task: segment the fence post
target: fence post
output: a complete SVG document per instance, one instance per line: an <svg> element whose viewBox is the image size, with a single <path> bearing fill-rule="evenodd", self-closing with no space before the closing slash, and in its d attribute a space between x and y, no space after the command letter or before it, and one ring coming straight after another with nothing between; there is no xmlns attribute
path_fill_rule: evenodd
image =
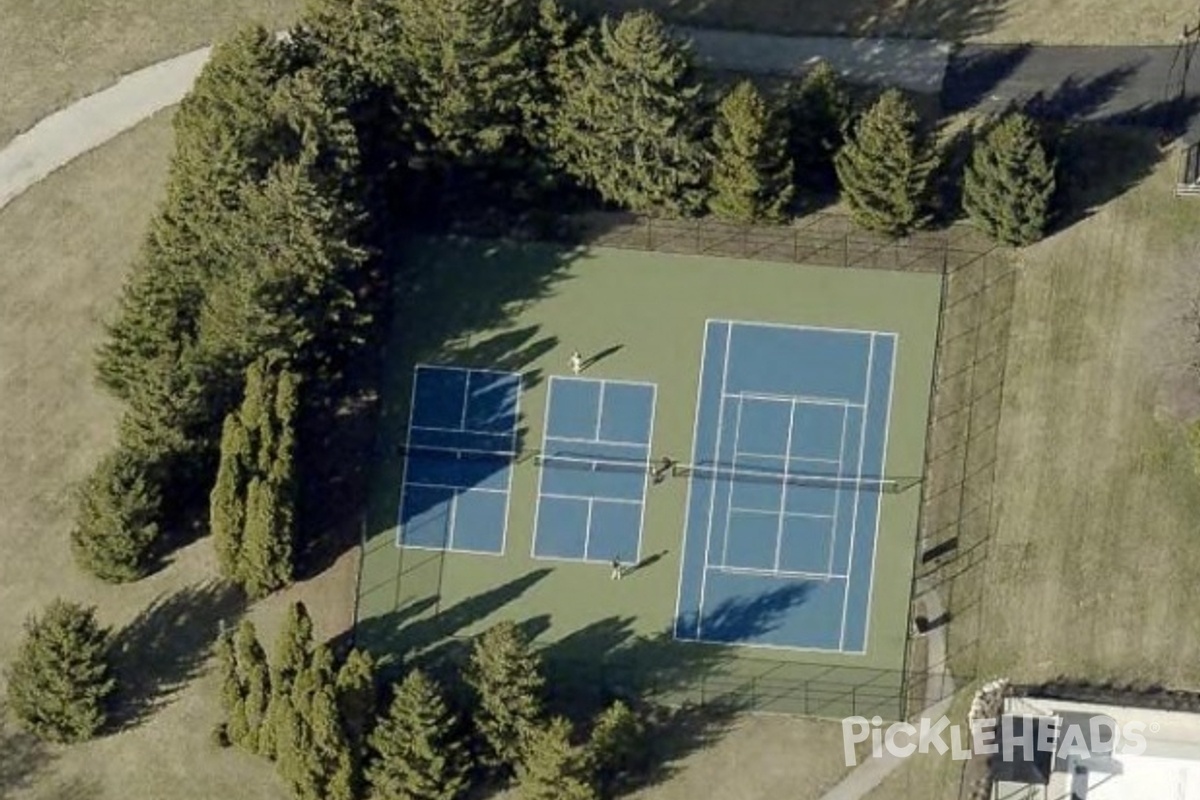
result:
<svg viewBox="0 0 1200 800"><path fill-rule="evenodd" d="M646 218L647 232L647 251L654 251L654 240L653 219L649 217Z"/></svg>
<svg viewBox="0 0 1200 800"><path fill-rule="evenodd" d="M800 263L799 254L799 229L793 228L793 263Z"/></svg>

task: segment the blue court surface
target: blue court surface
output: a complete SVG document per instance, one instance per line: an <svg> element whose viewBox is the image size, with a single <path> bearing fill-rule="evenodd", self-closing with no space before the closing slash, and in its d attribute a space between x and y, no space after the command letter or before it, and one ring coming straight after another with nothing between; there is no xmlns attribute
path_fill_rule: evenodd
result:
<svg viewBox="0 0 1200 800"><path fill-rule="evenodd" d="M643 511L650 469L655 390L652 384L607 380L552 377L548 390L533 549L533 557L563 560L635 563L640 560Z"/></svg>
<svg viewBox="0 0 1200 800"><path fill-rule="evenodd" d="M678 639L852 653L865 652L896 342L896 334L709 320L704 342L675 632Z"/></svg>
<svg viewBox="0 0 1200 800"><path fill-rule="evenodd" d="M520 376L515 373L453 367L420 365L415 370L400 506L397 544L404 547L502 555L504 548L512 464L516 451Z"/></svg>

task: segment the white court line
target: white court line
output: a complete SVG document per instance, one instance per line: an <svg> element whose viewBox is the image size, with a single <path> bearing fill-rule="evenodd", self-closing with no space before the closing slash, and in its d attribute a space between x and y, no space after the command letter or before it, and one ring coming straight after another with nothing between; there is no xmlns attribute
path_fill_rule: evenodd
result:
<svg viewBox="0 0 1200 800"><path fill-rule="evenodd" d="M450 371L472 373L501 376L512 376L518 374L509 371L484 368L463 367L454 365L426 364L417 364L414 370Z"/></svg>
<svg viewBox="0 0 1200 800"><path fill-rule="evenodd" d="M507 551L507 532L509 523L512 497L513 466L510 464L506 466L507 473L505 506L504 511L504 525L502 533L501 550L501 556ZM514 426L511 435L511 443L515 451L517 433L516 426L519 422L520 416L520 401L523 384L523 379L517 373L516 397L513 410Z"/></svg>
<svg viewBox="0 0 1200 800"><path fill-rule="evenodd" d="M681 535L680 552L681 559L675 609L672 625L673 638L678 638L678 625L680 618L683 586L687 577L688 539L692 500L695 481L689 480L686 494L684 523ZM704 386L707 349L710 323L706 322L702 344L701 360L697 373L697 384L693 414L692 463L697 463L699 452L699 430L701 403Z"/></svg>
<svg viewBox="0 0 1200 800"><path fill-rule="evenodd" d="M641 501L634 500L604 497L600 497L549 492L540 495L540 497L585 501L589 502L594 501L599 501L623 504L628 505L634 505Z"/></svg>
<svg viewBox="0 0 1200 800"><path fill-rule="evenodd" d="M845 628L850 578L853 572L854 548L857 536L857 521L860 493L856 487L846 571L846 582L844 587L839 638L839 650L843 648L844 642ZM874 354L874 336L872 336L868 354L863 416L861 426L860 442L857 471L857 476L861 479L867 429L866 430L870 400L870 391Z"/></svg>
<svg viewBox="0 0 1200 800"><path fill-rule="evenodd" d="M411 444L411 438L410 442L405 445L407 452L411 454L413 450L420 451L427 451L431 453L449 453L494 456L498 458L511 458L517 456L517 452L512 450L504 451L481 450L474 448L455 448L416 444Z"/></svg>
<svg viewBox="0 0 1200 800"><path fill-rule="evenodd" d="M599 441L604 411L605 389L605 384L601 380L599 388L597 412L593 435L593 441Z"/></svg>
<svg viewBox="0 0 1200 800"><path fill-rule="evenodd" d="M776 545L773 564L774 570L778 572L784 531L786 504L788 493L788 486L787 481L789 474L797 404L793 398L789 408L788 428L785 441L785 452L787 456L784 462L783 483L781 490L777 528Z"/></svg>
<svg viewBox="0 0 1200 800"><path fill-rule="evenodd" d="M497 494L501 494L506 493L506 489L493 488L474 486L468 487L429 483L414 481L406 485L415 487L448 490L458 493L475 492Z"/></svg>
<svg viewBox="0 0 1200 800"><path fill-rule="evenodd" d="M790 517L796 517L820 519L830 519L831 515L802 512L785 512L781 515L777 512L760 509L756 509L740 507L733 507L732 510L738 513L746 514L746 513L777 517L781 516L785 518Z"/></svg>
<svg viewBox="0 0 1200 800"><path fill-rule="evenodd" d="M841 482L836 487L833 511L833 520L830 527L828 569L831 573L838 539L837 519L839 514L841 494ZM837 465L837 473L840 477L842 473L846 441L849 414L848 409L843 412L843 420ZM865 433L865 421L860 424L860 439ZM857 503L858 496L856 493L855 502ZM861 478L861 474L857 477Z"/></svg>
<svg viewBox="0 0 1200 800"><path fill-rule="evenodd" d="M403 546L404 518L404 512L408 489L407 479L408 475L410 454L406 449L401 476L401 495L399 507L397 511L397 528L394 546L399 547ZM410 402L408 418L408 427L405 432L405 445L409 442L415 403L417 380L416 371L414 371L413 380L410 389ZM417 370L421 369L418 364Z"/></svg>
<svg viewBox="0 0 1200 800"><path fill-rule="evenodd" d="M470 386L472 371L467 371L464 383L459 430L466 430L466 424L467 412L470 396Z"/></svg>
<svg viewBox="0 0 1200 800"><path fill-rule="evenodd" d="M702 638L702 626L707 577L710 562L708 557L711 546L711 541L716 492L715 487L710 501L704 555L704 568L702 572L699 603L697 611L696 630L697 639ZM715 461L719 463L721 453L726 389L729 366L729 358L731 347L732 325L726 325L726 340L721 379L720 400L716 444Z"/></svg>
<svg viewBox="0 0 1200 800"><path fill-rule="evenodd" d="M553 375L550 380L566 383L573 382L577 383L598 384L606 383L609 384L652 387L656 386L654 382L625 379L607 378L597 378L584 376L562 375Z"/></svg>
<svg viewBox="0 0 1200 800"><path fill-rule="evenodd" d="M547 440L587 444L596 444L626 446L646 447L648 443L627 440L609 439L592 439L580 437L570 437L554 435L547 435L543 437Z"/></svg>
<svg viewBox="0 0 1200 800"><path fill-rule="evenodd" d="M545 470L538 470L537 497L535 501L535 511L533 533L530 551L530 558L537 558L536 551L540 528L540 511L542 503ZM542 429L543 433L543 443L545 442L554 388L558 376L551 376L547 389L547 395L545 404Z"/></svg>
<svg viewBox="0 0 1200 800"><path fill-rule="evenodd" d="M745 399L792 404L799 403L814 405L862 407L861 403L853 402L842 398L799 395L768 394L753 392L737 392L730 395Z"/></svg>
<svg viewBox="0 0 1200 800"><path fill-rule="evenodd" d="M732 523L732 494L736 479L737 473L736 461L739 453L738 446L740 439L740 430L744 405L739 398L737 409L737 420L735 426L735 436L733 444L733 451L731 457L731 466L727 492L727 508L725 516L725 525L722 538L722 546L720 566L724 567L728 562L728 546Z"/></svg>
<svg viewBox="0 0 1200 800"><path fill-rule="evenodd" d="M454 546L454 541L455 525L457 517L457 509L458 495L456 494L451 496L447 528L447 549L452 550L456 549Z"/></svg>
<svg viewBox="0 0 1200 800"><path fill-rule="evenodd" d="M786 330L803 330L852 334L866 336L884 333L880 331L865 329L853 329L833 327L813 326L800 324L772 323L724 318L708 318L708 323L712 321L747 327L753 327Z"/></svg>
<svg viewBox="0 0 1200 800"><path fill-rule="evenodd" d="M866 622L864 626L862 652L866 651L869 638L876 561L879 549L878 543L881 520L881 509L883 493L878 491L876 498L876 514L871 568L866 609ZM898 351L898 336L893 334L892 358L884 433L883 450L880 457L879 474L883 476L886 472L887 449L890 432L890 417L892 410L894 391L896 359ZM864 433L866 424L864 417Z"/></svg>
<svg viewBox="0 0 1200 800"><path fill-rule="evenodd" d="M444 554L451 553L498 557L502 557L504 553L498 553L491 551L487 551L468 549L461 549L457 548L451 549L446 547L438 548L416 545L404 544L400 546L407 550L435 552Z"/></svg>
<svg viewBox="0 0 1200 800"><path fill-rule="evenodd" d="M726 567L710 567L714 571L720 573L779 579L796 579L828 581L833 580L843 580L847 576L820 572L813 572L790 570L781 570L761 569L745 567Z"/></svg>
<svg viewBox="0 0 1200 800"><path fill-rule="evenodd" d="M657 385L651 385L651 412L646 446L646 471L642 487L641 508L638 525L637 551L635 564L640 563L642 559L642 550L646 509L651 477L651 461L653 457L653 436L656 417L657 399Z"/></svg>
<svg viewBox="0 0 1200 800"><path fill-rule="evenodd" d="M585 525L585 538L583 550L583 558L587 559L589 551L591 526L592 522L594 502L594 498L587 498L587 511Z"/></svg>

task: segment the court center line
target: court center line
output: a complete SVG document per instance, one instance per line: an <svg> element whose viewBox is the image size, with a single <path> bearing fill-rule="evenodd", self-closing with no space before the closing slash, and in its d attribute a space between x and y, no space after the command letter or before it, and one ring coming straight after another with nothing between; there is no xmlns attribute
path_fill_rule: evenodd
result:
<svg viewBox="0 0 1200 800"><path fill-rule="evenodd" d="M776 544L773 563L773 569L778 572L781 553L785 519L784 515L788 493L788 485L787 480L789 475L797 402L793 400L789 408L788 428L785 440L785 453L787 457L784 462L783 483L781 490L777 527Z"/></svg>
<svg viewBox="0 0 1200 800"><path fill-rule="evenodd" d="M710 501L710 506L706 533L704 555L704 566L702 571L699 604L697 609L696 630L696 640L702 639L703 616L709 560L715 503L716 487L714 486ZM725 399L728 382L729 362L732 334L732 324L726 324L726 338L721 377L721 384L715 457L715 461L719 464L722 445Z"/></svg>
<svg viewBox="0 0 1200 800"><path fill-rule="evenodd" d="M852 517L846 574L846 581L843 593L839 639L839 651L844 647L845 629L850 581L850 577L853 573L854 555L854 550L857 534L857 518L861 494L857 486L854 492L854 509ZM856 476L861 479L867 431L867 423L870 401L870 384L873 366L874 352L874 335L872 334L868 351L868 360L866 372L866 384L863 414L861 423L860 444Z"/></svg>
<svg viewBox="0 0 1200 800"><path fill-rule="evenodd" d="M739 398L735 428L732 457L731 458L731 473L728 483L724 533L722 539L722 549L720 566L724 567L728 562L728 546L732 525L732 496L737 475L736 461L739 453L738 449L744 405Z"/></svg>

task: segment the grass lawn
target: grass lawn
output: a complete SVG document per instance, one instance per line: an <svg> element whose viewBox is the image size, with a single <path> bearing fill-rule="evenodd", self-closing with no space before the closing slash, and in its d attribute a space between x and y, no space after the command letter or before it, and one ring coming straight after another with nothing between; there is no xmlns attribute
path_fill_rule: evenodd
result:
<svg viewBox="0 0 1200 800"><path fill-rule="evenodd" d="M120 75L208 44L244 24L259 22L274 29L289 25L301 8L301 0L222 0L213 4L171 0L149 3L132 0L8 0L3 5L0 32L0 138L0 145L48 114L113 82Z"/></svg>
<svg viewBox="0 0 1200 800"><path fill-rule="evenodd" d="M130 689L120 704L124 730L81 746L44 749L15 734L8 722L0 725L0 796L48 800L167 797L195 800L229 797L282 800L286 795L269 764L210 745L209 734L217 718L216 685L206 674L208 651L220 619L233 620L241 609L213 580L216 566L207 540L181 550L163 570L136 584L110 588L76 570L68 549L72 488L113 440L117 407L92 384L93 352L160 193L171 144L170 114L162 114L54 174L0 211L0 239L6 256L0 282L0 447L6 455L0 465L0 608L0 663L8 662L19 642L23 618L57 596L98 605L101 621L117 629L123 675ZM269 638L284 603L301 597L309 604L322 635L333 636L348 627L352 608L353 558L347 558L317 579L256 606L253 615Z"/></svg>

